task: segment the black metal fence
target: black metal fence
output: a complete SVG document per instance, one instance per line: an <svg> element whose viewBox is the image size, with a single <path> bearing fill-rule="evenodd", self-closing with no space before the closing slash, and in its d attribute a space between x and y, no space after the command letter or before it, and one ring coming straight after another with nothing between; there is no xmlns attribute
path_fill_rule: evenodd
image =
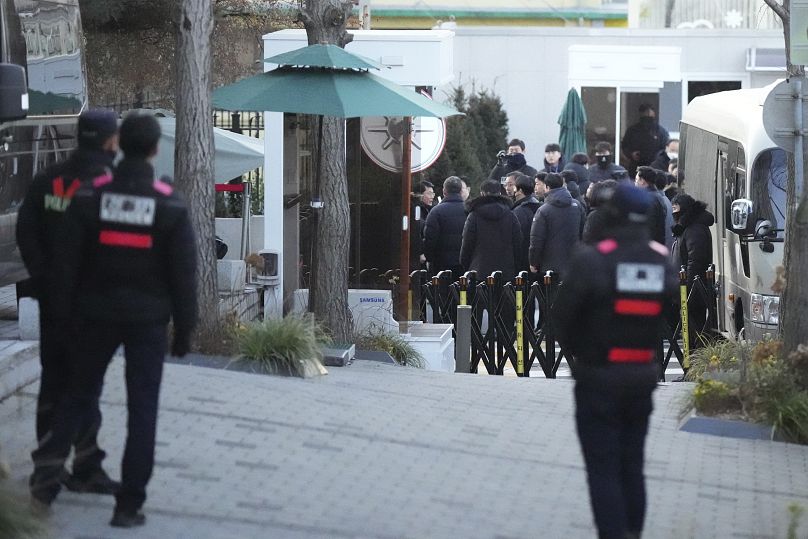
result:
<svg viewBox="0 0 808 539"><path fill-rule="evenodd" d="M523 272L512 281L505 282L500 271L481 279L475 272L467 272L456 280L447 269L430 278L425 270L411 272L411 312L424 322L454 324L457 331L457 305L471 306L471 354L470 373L477 373L481 365L491 375L502 375L509 361L519 376L529 376L534 365L538 365L545 377L555 378L562 361L566 360L573 373L576 361L556 339L552 308L561 286L552 270L531 283L527 273ZM667 368L674 354L685 371L689 367L689 352L683 337L682 318L666 317L656 329L659 337L656 357L659 367L659 379L664 382ZM711 267L703 278L697 278L688 288L684 274L680 274L680 285L686 289L688 300L694 294L698 294L707 310L707 321L702 328L690 328L689 331L710 332L716 327L715 318L716 299L714 272Z"/></svg>

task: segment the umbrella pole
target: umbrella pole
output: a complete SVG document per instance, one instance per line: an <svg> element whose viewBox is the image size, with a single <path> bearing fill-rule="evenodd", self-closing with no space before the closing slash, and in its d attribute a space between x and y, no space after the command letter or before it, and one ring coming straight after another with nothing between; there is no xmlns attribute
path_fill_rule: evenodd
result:
<svg viewBox="0 0 808 539"><path fill-rule="evenodd" d="M311 198L312 216L311 255L311 269L309 281L309 285L308 312L315 313L315 280L318 276L319 257L318 252L319 223L320 211L323 204L320 198L321 170L323 138L323 116L318 114L318 126L317 153L314 176L314 181L313 190Z"/></svg>
<svg viewBox="0 0 808 539"><path fill-rule="evenodd" d="M412 117L404 117L405 127L402 142L402 176L401 183L402 223L400 249L400 263L398 305L400 330L407 333L409 304L408 293L410 285L409 270L410 254L410 225L411 211L410 193L412 189L412 141L411 137Z"/></svg>

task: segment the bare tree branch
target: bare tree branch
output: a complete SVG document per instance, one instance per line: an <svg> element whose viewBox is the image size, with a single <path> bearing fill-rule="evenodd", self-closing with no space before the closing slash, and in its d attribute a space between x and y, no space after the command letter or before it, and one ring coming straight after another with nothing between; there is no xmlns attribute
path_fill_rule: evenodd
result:
<svg viewBox="0 0 808 539"><path fill-rule="evenodd" d="M764 0L767 6L769 6L781 20L785 23L789 18L789 12L785 5L779 3L775 0Z"/></svg>

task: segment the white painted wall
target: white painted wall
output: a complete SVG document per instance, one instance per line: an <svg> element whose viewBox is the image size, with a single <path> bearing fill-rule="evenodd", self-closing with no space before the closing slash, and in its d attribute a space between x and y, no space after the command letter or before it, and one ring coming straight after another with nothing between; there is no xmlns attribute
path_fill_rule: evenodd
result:
<svg viewBox="0 0 808 539"><path fill-rule="evenodd" d="M502 100L509 119L510 137L518 137L526 141L528 163L538 167L542 164L544 144L557 141L559 128L557 120L570 86L569 49L572 45L651 47L681 47L680 67L683 80L718 80L730 78L742 79L744 87L761 87L781 77L783 73L765 72L747 72L746 67L746 51L751 47L783 48L783 33L776 30L761 31L745 30L663 30L563 28L468 28L458 27L454 39L454 82L439 88L436 99L447 96L453 86L461 84L469 91L472 87L493 90ZM673 131L678 131L678 126L666 126ZM683 83L683 93L688 86Z"/></svg>

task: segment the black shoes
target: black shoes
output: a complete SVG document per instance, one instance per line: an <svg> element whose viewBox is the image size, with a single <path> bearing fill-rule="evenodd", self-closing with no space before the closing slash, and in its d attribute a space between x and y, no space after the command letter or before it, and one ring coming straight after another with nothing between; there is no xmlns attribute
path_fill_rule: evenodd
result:
<svg viewBox="0 0 808 539"><path fill-rule="evenodd" d="M146 516L139 510L125 510L116 508L110 523L111 527L130 528L145 525Z"/></svg>
<svg viewBox="0 0 808 539"><path fill-rule="evenodd" d="M98 469L86 478L79 478L74 475L64 474L59 478L67 489L74 492L113 495L119 491L121 486L119 482L112 480L103 469Z"/></svg>

